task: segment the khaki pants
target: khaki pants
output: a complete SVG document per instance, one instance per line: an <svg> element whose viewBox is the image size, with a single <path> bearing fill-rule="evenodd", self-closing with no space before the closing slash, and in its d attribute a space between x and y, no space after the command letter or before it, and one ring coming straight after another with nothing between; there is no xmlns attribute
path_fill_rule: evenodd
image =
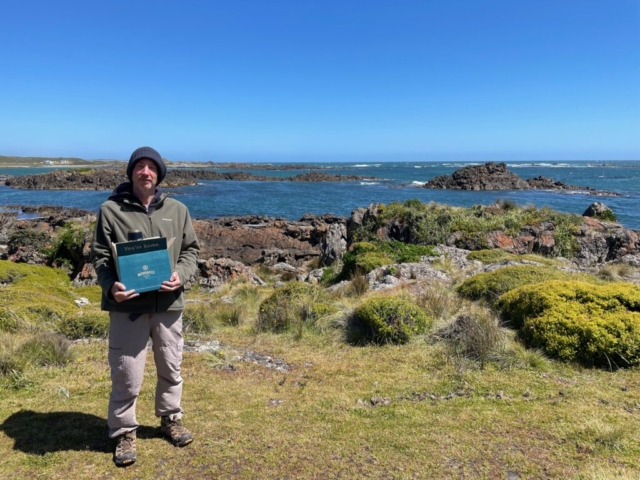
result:
<svg viewBox="0 0 640 480"><path fill-rule="evenodd" d="M180 406L182 391L181 363L183 346L182 327L182 311L151 314L143 314L134 321L129 320L129 313L110 312L109 350L108 357L111 370L112 389L109 401L108 414L109 437L113 438L139 427L136 418L136 403L142 384L147 351L148 338L152 337L154 358L157 372L157 380L155 400L155 416L168 416L172 419L182 418L183 411Z"/></svg>

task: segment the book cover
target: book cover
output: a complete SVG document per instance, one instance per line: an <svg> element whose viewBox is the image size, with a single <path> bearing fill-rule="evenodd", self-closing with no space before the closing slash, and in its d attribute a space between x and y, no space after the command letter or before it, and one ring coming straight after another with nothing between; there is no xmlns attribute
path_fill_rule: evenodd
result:
<svg viewBox="0 0 640 480"><path fill-rule="evenodd" d="M159 290L163 282L170 279L172 272L167 247L171 245L173 238L169 242L163 237L157 237L112 244L112 248L120 282L124 284L127 290L133 289L138 293Z"/></svg>

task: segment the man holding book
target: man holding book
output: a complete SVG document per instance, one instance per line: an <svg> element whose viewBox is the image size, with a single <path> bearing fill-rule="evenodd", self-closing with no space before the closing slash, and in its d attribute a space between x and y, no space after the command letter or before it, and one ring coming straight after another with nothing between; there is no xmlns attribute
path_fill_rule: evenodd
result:
<svg viewBox="0 0 640 480"><path fill-rule="evenodd" d="M138 426L135 409L143 378L148 339L152 337L154 358L157 370L155 413L161 420L161 431L177 446L185 446L193 441L193 436L182 424L181 400L183 381L180 373L182 357L182 313L184 309L184 284L195 273L200 249L187 207L156 188L166 175L166 165L157 151L149 147L141 147L133 152L127 167L129 181L118 186L106 202L101 205L95 227L91 256L102 291L102 309L108 311L110 316L109 351L112 385L108 411L109 436L117 440L114 462L119 466L128 466L136 461L136 430ZM128 241L130 231L141 231L143 238L163 237L169 240L168 255L171 268L170 278L164 280L158 291L137 292L119 281L112 245Z"/></svg>

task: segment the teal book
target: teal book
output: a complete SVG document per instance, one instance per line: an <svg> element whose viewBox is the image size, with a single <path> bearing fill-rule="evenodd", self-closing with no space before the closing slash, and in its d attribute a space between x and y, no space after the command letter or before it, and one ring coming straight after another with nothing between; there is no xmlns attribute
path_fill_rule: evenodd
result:
<svg viewBox="0 0 640 480"><path fill-rule="evenodd" d="M170 279L172 273L167 246L172 244L173 238L169 242L163 237L157 237L112 244L112 248L120 282L124 284L127 290L134 290L138 293L159 290L163 282Z"/></svg>

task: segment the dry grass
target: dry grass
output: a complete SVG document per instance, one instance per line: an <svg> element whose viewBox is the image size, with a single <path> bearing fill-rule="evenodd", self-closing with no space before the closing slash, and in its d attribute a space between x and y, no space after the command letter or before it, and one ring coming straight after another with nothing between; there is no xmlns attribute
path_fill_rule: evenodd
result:
<svg viewBox="0 0 640 480"><path fill-rule="evenodd" d="M640 412L635 403L640 386L640 374L635 370L608 372L576 369L551 362L549 372L489 365L483 370L459 370L448 362L441 346L415 342L399 347L349 347L329 337L312 336L296 342L291 336L264 334L255 336L243 328L217 327L214 337L225 344L285 359L294 368L285 374L253 363L235 362L233 370L218 368L210 355L187 353L184 361L186 422L196 435L196 442L185 449L176 449L161 438L153 414L154 380L153 361L150 355L138 409L141 426L138 443L139 463L122 472L111 465L111 443L106 440L105 411L110 386L104 343L76 344L77 362L59 369L33 370L34 386L21 390L4 390L0 413L0 478L248 478L505 478L510 471L524 478L638 478L640 445L635 418ZM614 466L623 476L593 476L606 465ZM372 397L390 398L388 406L368 406ZM225 353L224 364L233 357Z"/></svg>
<svg viewBox="0 0 640 480"><path fill-rule="evenodd" d="M440 283L433 285L425 285L423 289L419 291L416 297L416 303L426 310L433 319L437 320L446 320L459 311L463 303L462 299L448 288Z"/></svg>
<svg viewBox="0 0 640 480"><path fill-rule="evenodd" d="M152 354L149 358L138 406L138 463L124 470L116 469L111 461L113 445L106 437L106 410L110 387L105 340L73 345L75 361L61 367L26 367L29 383L17 389L0 378L0 478L89 478L204 478L303 478L462 478L493 479L515 474L522 478L628 479L640 477L640 436L638 432L640 370L630 369L611 372L579 368L546 359L538 352L525 350L507 334L500 359L487 361L484 368L460 368L443 342L427 343L422 337L401 346L348 346L340 335L345 317L365 298L336 293L328 300L338 311L318 321L306 335L257 333L253 329L260 298L266 298L271 289L255 291L238 284L218 295L192 294L189 300L211 314L211 331L197 338L219 340L225 347L217 354L185 353L183 406L186 410L185 423L197 435L194 444L178 450L162 439L153 412L155 380ZM284 359L291 371L282 372L238 359L245 350ZM230 308L240 308L243 316L236 327L218 319L210 307L219 305L223 294ZM389 399L389 405L372 406L378 399Z"/></svg>
<svg viewBox="0 0 640 480"><path fill-rule="evenodd" d="M636 271L636 269L628 264L624 263L612 263L601 267L598 273L598 277L608 280L617 281L623 280L633 275Z"/></svg>

